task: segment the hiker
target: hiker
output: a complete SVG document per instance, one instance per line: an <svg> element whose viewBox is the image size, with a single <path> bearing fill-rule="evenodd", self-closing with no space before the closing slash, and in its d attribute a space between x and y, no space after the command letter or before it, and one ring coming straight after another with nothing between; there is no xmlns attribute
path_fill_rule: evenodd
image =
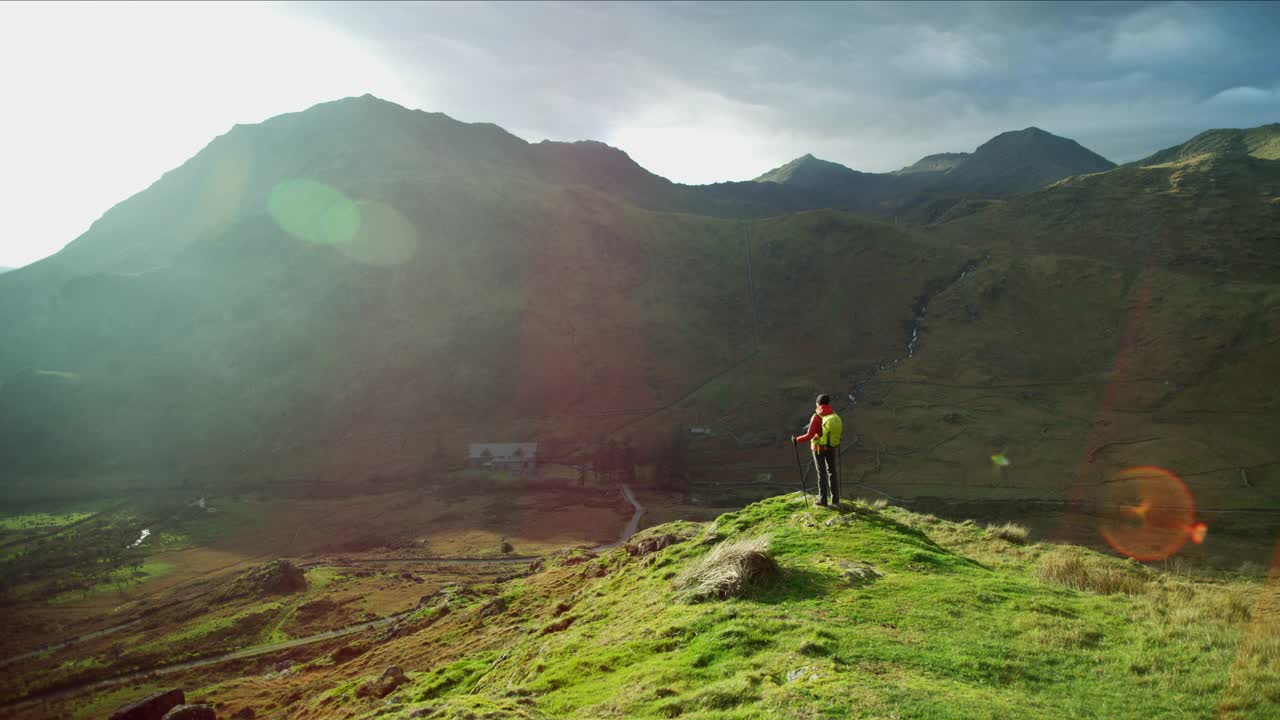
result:
<svg viewBox="0 0 1280 720"><path fill-rule="evenodd" d="M839 489L837 473L837 455L842 433L842 421L830 405L830 396L826 394L817 396L815 413L811 419L806 434L792 438L795 444L810 440L815 467L817 468L820 499L818 505L828 505L828 495L834 505L839 506Z"/></svg>

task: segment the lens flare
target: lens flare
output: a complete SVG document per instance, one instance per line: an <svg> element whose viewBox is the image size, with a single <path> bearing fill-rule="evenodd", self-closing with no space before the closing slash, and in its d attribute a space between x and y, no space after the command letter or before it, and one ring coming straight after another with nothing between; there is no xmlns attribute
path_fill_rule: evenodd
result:
<svg viewBox="0 0 1280 720"><path fill-rule="evenodd" d="M1100 522L1100 531L1105 541L1119 553L1143 561L1151 561L1167 558L1178 552L1188 540L1198 544L1203 542L1208 528L1203 522L1196 522L1193 497L1184 482L1167 470L1158 467L1143 466L1124 469L1105 484L1104 510Z"/></svg>
<svg viewBox="0 0 1280 720"><path fill-rule="evenodd" d="M278 184L272 190L268 199L268 212L278 225L292 236L313 243L325 245L338 245L350 242L359 230L361 222L360 210L354 202L336 189L317 181L306 179L291 179Z"/></svg>
<svg viewBox="0 0 1280 720"><path fill-rule="evenodd" d="M1011 461L1003 454L991 455L991 460L996 467L1006 467L1011 465Z"/></svg>

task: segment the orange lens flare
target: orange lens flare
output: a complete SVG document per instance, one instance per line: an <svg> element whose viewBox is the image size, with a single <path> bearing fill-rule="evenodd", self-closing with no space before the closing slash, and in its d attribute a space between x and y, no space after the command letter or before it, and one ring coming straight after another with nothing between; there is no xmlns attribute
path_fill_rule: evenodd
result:
<svg viewBox="0 0 1280 720"><path fill-rule="evenodd" d="M1203 542L1208 528L1203 522L1196 522L1193 497L1184 482L1166 469L1142 465L1121 471L1105 485L1104 510L1100 522L1100 531L1105 541L1119 553L1143 561L1161 560L1177 553L1188 540L1198 544Z"/></svg>
<svg viewBox="0 0 1280 720"><path fill-rule="evenodd" d="M1200 522L1193 525L1190 530L1190 540L1196 544L1203 544L1205 538L1207 533L1207 524Z"/></svg>

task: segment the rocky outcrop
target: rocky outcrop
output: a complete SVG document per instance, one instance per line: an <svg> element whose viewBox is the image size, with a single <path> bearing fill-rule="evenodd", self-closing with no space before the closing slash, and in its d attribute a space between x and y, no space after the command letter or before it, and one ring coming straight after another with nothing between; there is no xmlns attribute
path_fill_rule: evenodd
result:
<svg viewBox="0 0 1280 720"><path fill-rule="evenodd" d="M637 542L624 545L624 547L629 554L634 557L641 557L663 549L680 542L684 539L672 534L668 533L652 537L647 538Z"/></svg>
<svg viewBox="0 0 1280 720"><path fill-rule="evenodd" d="M378 679L365 683L357 689L357 696L383 698L405 683L410 681L401 668L393 665L386 668Z"/></svg>
<svg viewBox="0 0 1280 720"><path fill-rule="evenodd" d="M232 597L261 596L292 593L305 590L307 586L305 575L302 569L287 560L278 559L243 574L224 592L223 597L228 598Z"/></svg>
<svg viewBox="0 0 1280 720"><path fill-rule="evenodd" d="M185 693L180 689L171 690L155 694L134 702L117 710L110 716L109 720L164 720L170 710L185 703Z"/></svg>

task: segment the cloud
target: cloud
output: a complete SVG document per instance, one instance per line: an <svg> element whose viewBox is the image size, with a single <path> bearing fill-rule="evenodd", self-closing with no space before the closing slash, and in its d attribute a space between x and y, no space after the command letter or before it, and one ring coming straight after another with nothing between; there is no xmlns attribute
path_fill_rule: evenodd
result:
<svg viewBox="0 0 1280 720"><path fill-rule="evenodd" d="M1276 90L1270 90L1249 86L1237 86L1220 91L1207 100L1206 104L1226 105L1230 106L1239 105L1256 105L1275 104L1280 97L1280 93Z"/></svg>
<svg viewBox="0 0 1280 720"><path fill-rule="evenodd" d="M1271 34L1280 12L1266 4L1105 3L784 4L508 4L405 6L340 6L341 21L375 43L395 35L407 76L421 76L421 100L430 109L516 128L529 139L600 139L620 146L647 168L678 181L700 182L751 177L807 151L864 170L893 170L934 151L970 150L999 132L1034 125L1070 136L1114 159L1137 158L1223 121L1226 107L1235 108L1234 125L1260 124L1271 107L1266 96L1232 88L1268 88L1280 80L1270 59ZM393 32L379 14L397 16Z"/></svg>

